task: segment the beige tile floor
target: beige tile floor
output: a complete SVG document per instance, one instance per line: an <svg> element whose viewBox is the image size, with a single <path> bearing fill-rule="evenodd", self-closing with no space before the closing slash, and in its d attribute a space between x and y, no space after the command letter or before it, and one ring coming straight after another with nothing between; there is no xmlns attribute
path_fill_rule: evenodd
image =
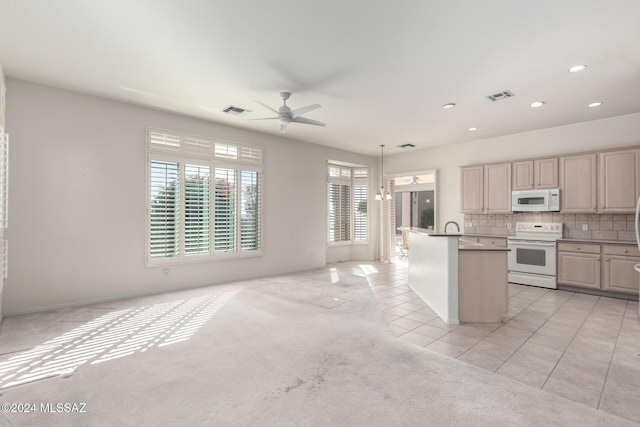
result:
<svg viewBox="0 0 640 427"><path fill-rule="evenodd" d="M638 302L556 290L509 284L509 309L502 323L447 325L409 289L406 263L398 262L390 264L376 264L378 271L367 276L372 291L393 335L401 340L488 370L540 389L640 423L640 321L638 313Z"/></svg>

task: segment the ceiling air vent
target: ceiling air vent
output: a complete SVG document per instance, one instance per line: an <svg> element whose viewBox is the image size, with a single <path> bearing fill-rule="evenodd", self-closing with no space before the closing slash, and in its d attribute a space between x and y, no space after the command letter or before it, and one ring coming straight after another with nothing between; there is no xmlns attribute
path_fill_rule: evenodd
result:
<svg viewBox="0 0 640 427"><path fill-rule="evenodd" d="M230 105L223 109L222 112L225 113L236 116L241 116L251 111L238 107L237 107Z"/></svg>
<svg viewBox="0 0 640 427"><path fill-rule="evenodd" d="M497 101L509 98L515 96L511 91L508 90L501 92L485 97L492 101Z"/></svg>
<svg viewBox="0 0 640 427"><path fill-rule="evenodd" d="M406 144L399 145L398 147L404 149L414 148L416 147L415 145L410 143L406 143Z"/></svg>

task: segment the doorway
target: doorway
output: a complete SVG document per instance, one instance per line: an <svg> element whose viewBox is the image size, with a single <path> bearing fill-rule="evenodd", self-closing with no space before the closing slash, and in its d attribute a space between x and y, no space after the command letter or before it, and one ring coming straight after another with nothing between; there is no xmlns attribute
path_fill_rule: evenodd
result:
<svg viewBox="0 0 640 427"><path fill-rule="evenodd" d="M394 215L390 218L389 225L393 230L390 234L395 237L389 243L394 246L389 251L395 255L395 260L407 260L409 252L408 235L407 231L402 229L409 227L433 230L435 228L437 211L436 206L436 185L437 171L429 170L408 174L400 174L392 178L393 184L393 207Z"/></svg>

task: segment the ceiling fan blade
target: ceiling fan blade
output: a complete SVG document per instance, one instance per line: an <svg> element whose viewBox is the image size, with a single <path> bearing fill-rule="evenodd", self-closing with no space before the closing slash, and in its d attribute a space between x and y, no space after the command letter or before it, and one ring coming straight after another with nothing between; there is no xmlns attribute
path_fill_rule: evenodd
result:
<svg viewBox="0 0 640 427"><path fill-rule="evenodd" d="M287 127L285 124L281 124L280 127L280 133L285 133L286 131L286 127Z"/></svg>
<svg viewBox="0 0 640 427"><path fill-rule="evenodd" d="M292 117L295 118L314 110L319 108L322 106L319 104L314 104L299 108L291 111Z"/></svg>
<svg viewBox="0 0 640 427"><path fill-rule="evenodd" d="M296 117L291 119L292 122L307 124L319 126L326 126L326 123L306 118L302 117Z"/></svg>
<svg viewBox="0 0 640 427"><path fill-rule="evenodd" d="M268 117L266 118L250 118L246 120L267 120L278 119L281 117Z"/></svg>
<svg viewBox="0 0 640 427"><path fill-rule="evenodd" d="M270 110L277 114L280 112L267 105L261 102L262 101L255 100L255 102L260 104Z"/></svg>

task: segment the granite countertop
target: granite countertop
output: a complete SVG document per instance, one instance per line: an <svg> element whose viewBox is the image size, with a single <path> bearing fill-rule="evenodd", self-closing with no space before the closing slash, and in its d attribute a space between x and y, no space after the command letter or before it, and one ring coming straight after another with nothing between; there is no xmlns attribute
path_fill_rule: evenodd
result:
<svg viewBox="0 0 640 427"><path fill-rule="evenodd" d="M572 238L564 237L560 239L559 238L558 242L594 244L622 245L636 245L635 241L604 240L583 239L577 238ZM516 236L499 235L468 233L463 233L463 236L475 237L498 238L505 238L514 237Z"/></svg>
<svg viewBox="0 0 640 427"><path fill-rule="evenodd" d="M504 235L488 234L468 233L463 233L462 232L463 236L477 237L497 238L507 238L512 236Z"/></svg>
<svg viewBox="0 0 640 427"><path fill-rule="evenodd" d="M493 251L498 252L500 251L505 252L509 252L511 249L501 246L482 244L460 240L459 242L458 249L461 251Z"/></svg>
<svg viewBox="0 0 640 427"><path fill-rule="evenodd" d="M631 245L636 246L636 241L620 241L598 240L581 239L571 238L563 238L558 240L558 242L576 243L593 244L621 245Z"/></svg>
<svg viewBox="0 0 640 427"><path fill-rule="evenodd" d="M445 233L439 232L435 230L416 227L398 227L397 230L418 233L436 237L458 237L462 236L462 233Z"/></svg>
<svg viewBox="0 0 640 427"><path fill-rule="evenodd" d="M464 233L449 233L445 234L437 231L415 227L398 227L398 230L428 235L430 237L454 237L459 239L458 244L458 249L464 251L502 251L506 252L511 250L505 247L488 244L482 244L463 240ZM497 237L496 235L491 237Z"/></svg>
<svg viewBox="0 0 640 427"><path fill-rule="evenodd" d="M506 247L489 244L484 244L473 242L468 241L463 238L459 240L458 249L464 251L502 251L507 252L512 250Z"/></svg>

